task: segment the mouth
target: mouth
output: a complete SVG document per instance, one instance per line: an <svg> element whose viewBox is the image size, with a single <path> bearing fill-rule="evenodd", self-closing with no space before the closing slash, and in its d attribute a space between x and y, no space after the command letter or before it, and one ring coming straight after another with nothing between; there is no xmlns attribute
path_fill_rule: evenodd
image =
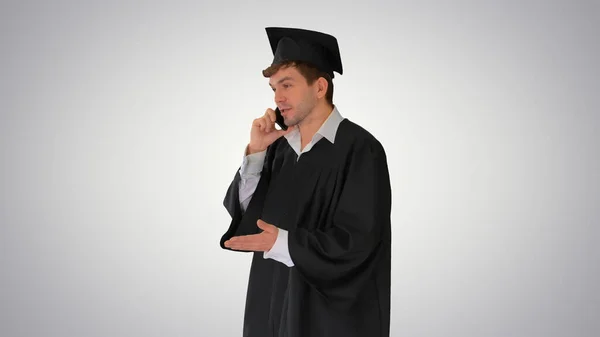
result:
<svg viewBox="0 0 600 337"><path fill-rule="evenodd" d="M292 109L288 108L280 108L280 111L282 115L290 111Z"/></svg>

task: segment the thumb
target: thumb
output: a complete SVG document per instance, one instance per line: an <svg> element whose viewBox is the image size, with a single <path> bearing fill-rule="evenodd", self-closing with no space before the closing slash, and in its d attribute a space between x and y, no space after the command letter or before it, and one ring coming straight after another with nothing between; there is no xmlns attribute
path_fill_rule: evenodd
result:
<svg viewBox="0 0 600 337"><path fill-rule="evenodd" d="M282 136L287 134L293 131L296 127L296 125L295 125L288 127L287 130L279 130L279 135Z"/></svg>
<svg viewBox="0 0 600 337"><path fill-rule="evenodd" d="M274 226L265 222L265 221L262 220L260 218L257 222L257 226L261 229L265 231L270 233L274 232Z"/></svg>

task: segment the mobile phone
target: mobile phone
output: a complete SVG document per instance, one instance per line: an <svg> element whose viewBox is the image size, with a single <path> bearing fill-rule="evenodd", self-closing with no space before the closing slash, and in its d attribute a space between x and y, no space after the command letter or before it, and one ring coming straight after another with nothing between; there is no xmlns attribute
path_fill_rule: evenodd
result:
<svg viewBox="0 0 600 337"><path fill-rule="evenodd" d="M280 111L279 108L277 108L275 109L276 119L276 124L283 130L287 130L287 125L285 125L283 116L282 116Z"/></svg>

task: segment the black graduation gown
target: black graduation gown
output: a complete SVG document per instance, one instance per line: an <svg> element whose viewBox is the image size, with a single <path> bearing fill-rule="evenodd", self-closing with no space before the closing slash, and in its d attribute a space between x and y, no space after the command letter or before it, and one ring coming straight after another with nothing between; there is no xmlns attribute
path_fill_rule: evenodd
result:
<svg viewBox="0 0 600 337"><path fill-rule="evenodd" d="M238 189L241 177L238 170L225 196L224 205L233 219L230 226L221 239L221 247L225 249L224 242L234 236L258 233L257 220L262 220L289 231L288 240L289 254L295 265L291 268L278 261L263 258L263 252L254 252L249 277L243 331L244 337L368 337L389 336L390 314L391 227L391 190L386 155L382 146L369 132L346 118L340 124L333 144L324 137L310 150L298 157L285 138L281 137L268 148L260 180L246 211L241 212Z"/></svg>

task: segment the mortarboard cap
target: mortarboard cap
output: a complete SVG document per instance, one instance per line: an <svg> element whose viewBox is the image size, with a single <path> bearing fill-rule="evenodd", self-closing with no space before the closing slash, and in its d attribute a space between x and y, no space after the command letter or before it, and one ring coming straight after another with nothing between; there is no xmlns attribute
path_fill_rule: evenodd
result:
<svg viewBox="0 0 600 337"><path fill-rule="evenodd" d="M276 65L285 61L303 61L312 64L320 70L326 72L333 78L335 71L342 75L342 66L338 43L336 38L331 35L319 32L309 30L294 28L272 27L267 27L266 30L270 44L274 57L272 65Z"/></svg>

